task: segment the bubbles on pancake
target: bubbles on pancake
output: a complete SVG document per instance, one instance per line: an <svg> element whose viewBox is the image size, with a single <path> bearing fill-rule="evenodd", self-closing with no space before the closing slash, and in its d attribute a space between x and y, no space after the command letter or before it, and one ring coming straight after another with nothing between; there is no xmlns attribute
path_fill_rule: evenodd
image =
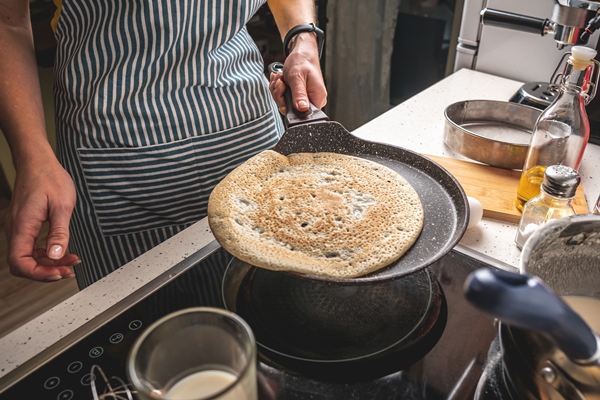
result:
<svg viewBox="0 0 600 400"><path fill-rule="evenodd" d="M208 207L220 203L218 217L209 213L209 222L218 240L226 249L239 258L265 268L343 278L360 276L386 266L398 258L414 243L422 228L423 212L417 193L400 175L386 167L364 159L332 153L305 153L286 156L267 150L236 169L215 188Z"/></svg>

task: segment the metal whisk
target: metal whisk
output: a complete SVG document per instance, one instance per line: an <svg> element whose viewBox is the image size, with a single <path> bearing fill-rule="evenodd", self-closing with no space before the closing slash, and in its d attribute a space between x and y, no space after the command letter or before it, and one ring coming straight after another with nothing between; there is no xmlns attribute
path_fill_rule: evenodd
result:
<svg viewBox="0 0 600 400"><path fill-rule="evenodd" d="M114 376L112 376L109 380L99 365L92 365L91 372L92 376L96 377L100 376L102 378L101 383L103 383L104 387L100 394L96 383L99 379L94 379L90 384L94 400L133 400L132 394L136 392L129 389L129 385L121 378Z"/></svg>

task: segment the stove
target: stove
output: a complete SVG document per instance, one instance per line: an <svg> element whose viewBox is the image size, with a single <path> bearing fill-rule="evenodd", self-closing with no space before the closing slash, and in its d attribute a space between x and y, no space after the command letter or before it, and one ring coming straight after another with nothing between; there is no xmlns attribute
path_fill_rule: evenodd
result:
<svg viewBox="0 0 600 400"><path fill-rule="evenodd" d="M213 242L152 282L114 306L33 359L0 379L0 400L30 399L47 400L127 399L128 386L125 365L131 346L144 329L162 316L183 308L201 306L223 307L221 296L222 277L232 256ZM495 389L484 389L489 383L490 371L498 367L493 361L498 358L494 346L497 329L493 318L483 314L470 305L463 296L462 286L469 273L479 268L488 267L514 270L514 268L459 245L428 268L436 278L445 296L446 321L439 339L424 356L405 368L385 375L343 382L312 378L280 366L259 355L258 378L259 400L324 399L428 399L473 399L477 390L485 394L482 398L493 399Z"/></svg>

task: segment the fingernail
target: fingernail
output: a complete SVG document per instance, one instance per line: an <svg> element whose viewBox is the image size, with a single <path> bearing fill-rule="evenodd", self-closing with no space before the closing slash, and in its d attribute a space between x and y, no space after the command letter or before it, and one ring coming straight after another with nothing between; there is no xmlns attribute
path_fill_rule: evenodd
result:
<svg viewBox="0 0 600 400"><path fill-rule="evenodd" d="M285 114L286 114L286 108L284 107L280 107L279 110L280 113Z"/></svg>
<svg viewBox="0 0 600 400"><path fill-rule="evenodd" d="M302 100L301 99L298 103L298 107L301 108L305 108L309 105L308 104L306 101Z"/></svg>
<svg viewBox="0 0 600 400"><path fill-rule="evenodd" d="M69 274L62 277L64 279L70 279L75 277L75 274Z"/></svg>
<svg viewBox="0 0 600 400"><path fill-rule="evenodd" d="M62 257L63 250L61 245L53 245L47 252L47 256L52 259L58 259Z"/></svg>
<svg viewBox="0 0 600 400"><path fill-rule="evenodd" d="M283 81L280 79L278 79L276 84L275 89L277 89L283 85Z"/></svg>
<svg viewBox="0 0 600 400"><path fill-rule="evenodd" d="M81 264L82 261L80 260L78 260L73 262L69 264L68 265L68 266L73 267L73 266Z"/></svg>
<svg viewBox="0 0 600 400"><path fill-rule="evenodd" d="M54 276L50 276L46 278L46 281L57 281L63 278L59 275L52 275Z"/></svg>

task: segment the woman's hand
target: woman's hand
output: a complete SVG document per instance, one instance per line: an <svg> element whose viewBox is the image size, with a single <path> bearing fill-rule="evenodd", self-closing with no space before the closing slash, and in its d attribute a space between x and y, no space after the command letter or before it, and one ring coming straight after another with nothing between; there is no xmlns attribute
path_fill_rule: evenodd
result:
<svg viewBox="0 0 600 400"><path fill-rule="evenodd" d="M17 176L13 195L5 223L8 246L8 264L12 274L19 277L24 277L39 281L50 282L74 276L71 267L81 262L75 254L66 254L69 241L69 223L76 199L76 194L73 182L68 174L54 157L43 165L30 165L17 171ZM38 248L36 243L43 223L49 221L49 229L45 248Z"/></svg>
<svg viewBox="0 0 600 400"><path fill-rule="evenodd" d="M309 102L322 109L327 103L327 93L320 68L317 44L315 34L308 32L304 32L297 35L294 41L293 47L285 61L283 70L283 74L270 73L270 90L281 113L285 114L286 108L283 94L284 94L287 83L291 91L292 95L292 104L297 110L302 112L309 110Z"/></svg>

